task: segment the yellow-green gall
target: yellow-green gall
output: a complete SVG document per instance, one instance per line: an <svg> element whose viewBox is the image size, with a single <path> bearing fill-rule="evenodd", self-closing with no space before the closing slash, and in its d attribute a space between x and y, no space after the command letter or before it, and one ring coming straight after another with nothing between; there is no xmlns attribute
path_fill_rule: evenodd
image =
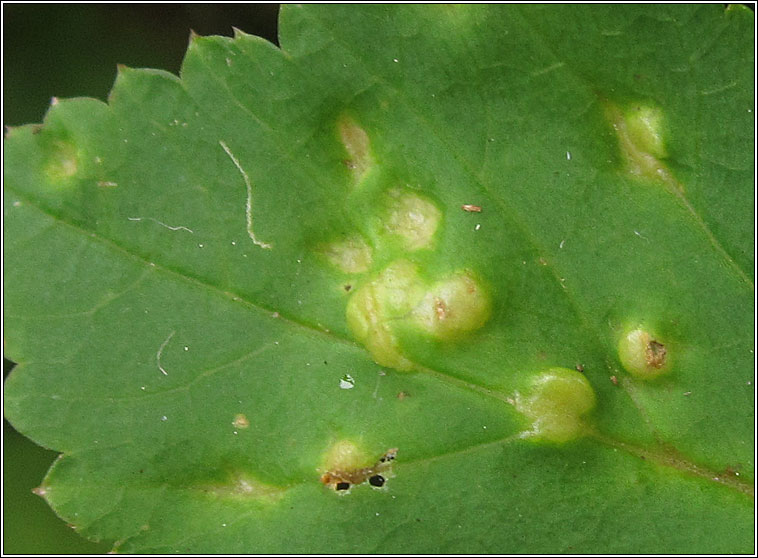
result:
<svg viewBox="0 0 758 558"><path fill-rule="evenodd" d="M626 171L632 175L647 179L659 181L678 190L682 190L682 185L675 179L662 159L667 158L667 151L665 146L663 128L663 111L659 108L639 103L630 105L624 109L610 103L606 103L605 112L616 133L620 152L625 162Z"/></svg>
<svg viewBox="0 0 758 558"><path fill-rule="evenodd" d="M374 162L370 148L370 141L367 133L351 118L347 116L343 116L338 120L337 127L340 139L349 157L343 162L352 172L356 182L360 182L365 173L373 166Z"/></svg>
<svg viewBox="0 0 758 558"><path fill-rule="evenodd" d="M323 245L318 249L326 258L329 262L344 273L362 273L368 271L372 263L372 249L360 235L353 235L347 238L338 240Z"/></svg>
<svg viewBox="0 0 758 558"><path fill-rule="evenodd" d="M624 115L628 132L629 138L635 147L641 151L646 152L660 159L667 156L662 133L663 114L660 108L641 105L634 105L627 109Z"/></svg>
<svg viewBox="0 0 758 558"><path fill-rule="evenodd" d="M369 455L353 441L345 439L334 442L322 455L322 460L320 470L324 471L337 470L350 470L368 466L371 460Z"/></svg>
<svg viewBox="0 0 758 558"><path fill-rule="evenodd" d="M530 430L524 433L524 436L547 441L561 443L573 440L583 435L587 428L583 417L594 408L596 401L594 390L585 376L575 370L555 367L538 374L531 380L525 394L517 393L514 399L516 409L531 421L532 425Z"/></svg>
<svg viewBox="0 0 758 558"><path fill-rule="evenodd" d="M398 240L403 248L410 251L414 251L425 248L431 248L433 244L433 239L441 220L442 214L440 210L431 200L418 194L397 189L393 189L388 193L389 199L387 214L383 222L385 230Z"/></svg>
<svg viewBox="0 0 758 558"><path fill-rule="evenodd" d="M364 284L352 294L348 302L346 316L348 326L356 339L368 349L376 363L400 370L411 370L414 364L402 353L396 331L404 325L440 341L451 341L482 327L490 316L492 303L489 296L484 288L471 272L465 271L454 273L430 285L422 278L416 265L406 260L398 260L389 265L373 280Z"/></svg>
<svg viewBox="0 0 758 558"><path fill-rule="evenodd" d="M491 314L491 303L490 298L481 285L470 273L462 272L453 275L432 285L419 304L415 307L413 312L416 320L426 332L441 340L454 339L462 335L480 328L485 324Z"/></svg>
<svg viewBox="0 0 758 558"><path fill-rule="evenodd" d="M642 329L634 329L622 337L618 345L618 354L621 364L630 374L639 379L648 380L654 379L670 371L670 357L667 347L659 338L655 337L649 332Z"/></svg>
<svg viewBox="0 0 758 558"><path fill-rule="evenodd" d="M377 364L401 370L412 370L412 363L401 352L397 338L391 327L391 320L401 318L408 313L414 302L422 296L422 284L415 265L405 260L400 260L390 265L375 279L359 288L351 297L347 304L346 317L348 326L357 340L367 348Z"/></svg>
<svg viewBox="0 0 758 558"><path fill-rule="evenodd" d="M70 178L77 174L80 163L78 150L75 145L65 141L57 140L50 145L47 155L47 159L44 167L45 173L50 181L54 183L66 182Z"/></svg>

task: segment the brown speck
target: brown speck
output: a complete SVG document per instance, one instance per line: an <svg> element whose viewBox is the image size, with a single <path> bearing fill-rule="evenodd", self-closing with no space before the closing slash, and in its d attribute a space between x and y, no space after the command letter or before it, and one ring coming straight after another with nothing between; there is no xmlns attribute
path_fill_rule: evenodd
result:
<svg viewBox="0 0 758 558"><path fill-rule="evenodd" d="M386 477L378 474L389 469L389 463L395 459L397 454L397 447L387 451L373 466L351 470L335 470L329 471L321 475L320 482L334 490L339 491L344 491L349 490L352 485L359 485L369 480L373 486L382 486L386 480ZM376 484L377 480L371 482L370 479L377 476L381 478L381 484Z"/></svg>
<svg viewBox="0 0 758 558"><path fill-rule="evenodd" d="M666 349L664 345L654 340L651 340L646 347L645 357L647 365L654 368L660 368L665 365L666 357Z"/></svg>
<svg viewBox="0 0 758 558"><path fill-rule="evenodd" d="M347 293L348 292L352 289L352 285L348 284L344 285L344 289Z"/></svg>
<svg viewBox="0 0 758 558"><path fill-rule="evenodd" d="M397 448L393 448L389 450L380 458L379 462L382 463L393 461L396 458L398 450Z"/></svg>
<svg viewBox="0 0 758 558"><path fill-rule="evenodd" d="M619 383L618 379L615 375L611 375L613 376L610 376L610 380L613 384L617 386Z"/></svg>
<svg viewBox="0 0 758 558"><path fill-rule="evenodd" d="M401 391L397 394L397 399L402 400L410 396L409 395L407 392Z"/></svg>
<svg viewBox="0 0 758 558"><path fill-rule="evenodd" d="M547 261L542 257L541 256L538 260L539 264L545 266L547 265Z"/></svg>
<svg viewBox="0 0 758 558"><path fill-rule="evenodd" d="M244 414L240 413L235 415L234 419L231 424L236 428L241 429L247 428L250 426L250 422Z"/></svg>
<svg viewBox="0 0 758 558"><path fill-rule="evenodd" d="M435 310L438 320L442 321L446 318L447 314L447 307L445 303L442 299L435 297L434 302Z"/></svg>
<svg viewBox="0 0 758 558"><path fill-rule="evenodd" d="M346 160L342 160L342 164L349 169L353 170L357 168L357 165L353 161L349 159L344 159Z"/></svg>
<svg viewBox="0 0 758 558"><path fill-rule="evenodd" d="M725 470L724 469L724 474L729 475L740 477L740 474L735 468L731 466L727 466Z"/></svg>
<svg viewBox="0 0 758 558"><path fill-rule="evenodd" d="M575 368L578 372L583 373L584 371L584 366L581 364L577 363L575 367Z"/></svg>
<svg viewBox="0 0 758 558"><path fill-rule="evenodd" d="M461 207L464 211L469 212L474 212L478 213L482 212L482 208L479 206L474 205L470 204L463 204Z"/></svg>

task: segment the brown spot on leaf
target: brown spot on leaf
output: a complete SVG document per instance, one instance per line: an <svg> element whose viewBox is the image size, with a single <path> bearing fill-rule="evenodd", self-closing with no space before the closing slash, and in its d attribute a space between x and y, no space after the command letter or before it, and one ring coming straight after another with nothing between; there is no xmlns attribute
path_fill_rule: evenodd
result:
<svg viewBox="0 0 758 558"><path fill-rule="evenodd" d="M395 458L398 450L394 448L387 451L373 466L349 470L331 470L321 475L320 482L336 491L345 491L349 490L351 486L361 484L375 477L381 477L382 482L378 485L373 481L372 486L383 486L390 464ZM384 475L378 475L382 471Z"/></svg>
<svg viewBox="0 0 758 558"><path fill-rule="evenodd" d="M645 352L645 358L647 365L656 368L660 368L664 366L666 361L666 349L664 345L652 339L647 345Z"/></svg>

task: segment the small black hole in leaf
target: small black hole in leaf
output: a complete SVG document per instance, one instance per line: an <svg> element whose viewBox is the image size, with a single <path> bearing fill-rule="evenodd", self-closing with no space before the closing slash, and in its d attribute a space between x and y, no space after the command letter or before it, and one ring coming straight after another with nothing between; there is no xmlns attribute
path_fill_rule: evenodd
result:
<svg viewBox="0 0 758 558"><path fill-rule="evenodd" d="M346 482L338 482L335 487L337 491L344 490L348 490L350 487L350 483Z"/></svg>
<svg viewBox="0 0 758 558"><path fill-rule="evenodd" d="M385 478L382 476L377 474L369 478L369 482L372 486L379 487L383 486L385 482Z"/></svg>

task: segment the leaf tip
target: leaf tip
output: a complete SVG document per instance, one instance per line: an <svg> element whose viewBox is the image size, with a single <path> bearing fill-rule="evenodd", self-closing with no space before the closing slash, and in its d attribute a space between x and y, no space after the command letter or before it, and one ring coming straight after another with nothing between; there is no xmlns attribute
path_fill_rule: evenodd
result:
<svg viewBox="0 0 758 558"><path fill-rule="evenodd" d="M232 25L233 35L233 39L237 39L249 36L250 35L237 27L233 26Z"/></svg>
<svg viewBox="0 0 758 558"><path fill-rule="evenodd" d="M116 66L117 70L117 80L123 77L127 72L131 70L131 68L122 63L118 63ZM113 91L110 92L113 93Z"/></svg>

